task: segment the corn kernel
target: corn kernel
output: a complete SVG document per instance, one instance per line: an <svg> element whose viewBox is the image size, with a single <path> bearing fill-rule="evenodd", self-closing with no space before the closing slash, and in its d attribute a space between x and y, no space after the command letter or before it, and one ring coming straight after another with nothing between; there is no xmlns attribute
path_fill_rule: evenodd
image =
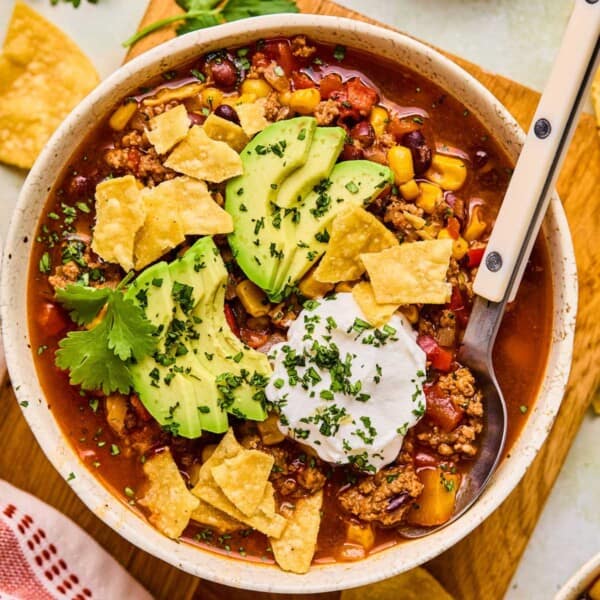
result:
<svg viewBox="0 0 600 600"><path fill-rule="evenodd" d="M273 89L266 80L262 79L245 79L241 85L241 89L242 95L249 94L254 94L256 98L266 97L270 94Z"/></svg>
<svg viewBox="0 0 600 600"><path fill-rule="evenodd" d="M407 211L403 211L402 213L406 220L414 229L418 230L423 228L426 224L426 220L422 218Z"/></svg>
<svg viewBox="0 0 600 600"><path fill-rule="evenodd" d="M405 200L410 201L415 200L419 196L420 192L418 185L414 179L412 179L398 186L401 194Z"/></svg>
<svg viewBox="0 0 600 600"><path fill-rule="evenodd" d="M414 178L414 171L412 155L410 150L404 146L392 146L388 152L387 157L389 166L394 174L396 183L399 185L403 184Z"/></svg>
<svg viewBox="0 0 600 600"><path fill-rule="evenodd" d="M416 324L419 319L419 312L418 308L414 305L406 305L400 307L400 311L406 318L411 324Z"/></svg>
<svg viewBox="0 0 600 600"><path fill-rule="evenodd" d="M416 205L424 210L426 213L430 214L434 212L437 205L442 199L442 190L438 185L425 182L418 183L420 194L416 201Z"/></svg>
<svg viewBox="0 0 600 600"><path fill-rule="evenodd" d="M346 540L350 543L360 545L368 552L374 545L375 539L373 529L370 525L364 526L349 522L347 526Z"/></svg>
<svg viewBox="0 0 600 600"><path fill-rule="evenodd" d="M381 137L386 131L389 120L389 116L388 111L384 108L380 106L376 106L372 108L370 115L369 121L375 132L376 136Z"/></svg>
<svg viewBox="0 0 600 600"><path fill-rule="evenodd" d="M297 90L291 93L289 101L289 105L292 110L302 115L308 115L313 114L321 99L319 91L315 88L309 88Z"/></svg>
<svg viewBox="0 0 600 600"><path fill-rule="evenodd" d="M127 102L123 104L114 112L109 121L109 124L112 129L116 131L122 131L131 119L137 110L138 106L137 102L133 101L134 102Z"/></svg>
<svg viewBox="0 0 600 600"><path fill-rule="evenodd" d="M290 104L292 92L288 90L286 91L280 92L278 95L278 99L281 104L285 106L289 106Z"/></svg>
<svg viewBox="0 0 600 600"><path fill-rule="evenodd" d="M469 242L479 239L485 231L487 227L487 223L481 219L481 206L476 206L473 210L471 214L470 220L464 233L464 238Z"/></svg>
<svg viewBox="0 0 600 600"><path fill-rule="evenodd" d="M203 105L209 109L213 109L217 107L222 103L223 99L223 93L219 89L215 88L205 88L202 92L201 96Z"/></svg>
<svg viewBox="0 0 600 600"><path fill-rule="evenodd" d="M453 245L452 254L455 259L458 260L462 259L466 254L469 248L468 242L464 238L460 237L458 239L454 240Z"/></svg>
<svg viewBox="0 0 600 600"><path fill-rule="evenodd" d="M271 307L263 291L257 286L249 280L244 280L236 286L236 293L242 304L247 312L254 317L259 317L267 315Z"/></svg>
<svg viewBox="0 0 600 600"><path fill-rule="evenodd" d="M433 157L431 166L425 174L426 179L437 184L446 190L455 191L459 190L465 182L467 174L467 169L465 164L460 158L444 155L437 154Z"/></svg>
<svg viewBox="0 0 600 600"><path fill-rule="evenodd" d="M437 236L438 239L453 239L451 234L448 228L444 228L439 231L439 232Z"/></svg>

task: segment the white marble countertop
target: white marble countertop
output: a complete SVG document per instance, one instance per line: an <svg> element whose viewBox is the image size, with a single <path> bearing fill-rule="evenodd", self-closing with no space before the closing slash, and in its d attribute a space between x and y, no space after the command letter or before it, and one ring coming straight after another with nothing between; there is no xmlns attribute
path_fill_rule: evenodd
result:
<svg viewBox="0 0 600 600"><path fill-rule="evenodd" d="M538 90L542 89L547 77L572 5L569 0L369 0L367 12L364 0L338 0L339 3L394 26L439 47L468 59L489 70L500 73ZM581 564L600 550L600 448L598 444L600 433L600 418L594 418L590 413L586 417L506 596L506 600L545 600L552 597L556 591ZM68 4L50 5L50 0L25 0L65 30L92 59L103 78L121 63L125 51L119 44L134 31L147 5L147 0L100 0L96 6L84 2L77 11ZM0 166L0 237L5 238L9 218L24 176L20 171ZM0 0L0 39L6 27L15 0Z"/></svg>

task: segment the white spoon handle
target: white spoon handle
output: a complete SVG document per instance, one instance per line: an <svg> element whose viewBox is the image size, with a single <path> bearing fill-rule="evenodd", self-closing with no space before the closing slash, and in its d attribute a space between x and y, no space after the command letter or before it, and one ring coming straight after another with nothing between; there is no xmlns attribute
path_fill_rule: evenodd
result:
<svg viewBox="0 0 600 600"><path fill-rule="evenodd" d="M513 300L548 205L557 178L590 83L598 63L600 27L600 0L575 0L574 8L559 52L510 182L473 286L475 293L493 302L499 302L508 296L509 301Z"/></svg>

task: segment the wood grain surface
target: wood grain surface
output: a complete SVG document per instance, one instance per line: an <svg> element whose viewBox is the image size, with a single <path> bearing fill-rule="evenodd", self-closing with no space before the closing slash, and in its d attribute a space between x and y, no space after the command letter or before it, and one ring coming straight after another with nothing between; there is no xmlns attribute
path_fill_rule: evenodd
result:
<svg viewBox="0 0 600 600"><path fill-rule="evenodd" d="M600 269L600 245L596 242L600 229L600 211L598 207L598 187L600 183L600 145L592 115L583 115L572 143L558 186L567 214L574 242L579 272L580 298L574 362L565 400L549 438L523 480L500 508L467 538L426 566L457 599L501 598L508 586L592 396L600 381L600 373L597 366L600 341ZM56 507L85 529L158 599L233 600L264 600L284 597L232 589L196 579L135 548L96 518L79 500L51 466L37 445L23 418L7 378L0 373L0 399L2 410L0 429L3 451L0 455L0 476ZM487 72L464 60L451 57L486 86L506 105L523 127L528 127L539 98L538 94L510 80ZM369 21L365 17L325 0L299 0L303 12L346 16ZM152 0L143 22L148 23L179 10L173 0ZM174 35L172 30L163 30L145 39L132 50L130 58ZM339 593L311 596L294 596L296 600L311 598L317 600L338 599Z"/></svg>

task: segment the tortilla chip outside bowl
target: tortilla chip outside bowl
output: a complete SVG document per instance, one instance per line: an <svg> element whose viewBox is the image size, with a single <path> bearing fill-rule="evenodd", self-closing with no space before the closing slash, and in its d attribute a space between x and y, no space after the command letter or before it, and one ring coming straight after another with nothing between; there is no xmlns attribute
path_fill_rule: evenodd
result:
<svg viewBox="0 0 600 600"><path fill-rule="evenodd" d="M10 21L0 60L0 161L22 168L30 168L52 134L76 104L98 84L100 78L93 65L74 42L58 28L22 2L17 2Z"/></svg>

